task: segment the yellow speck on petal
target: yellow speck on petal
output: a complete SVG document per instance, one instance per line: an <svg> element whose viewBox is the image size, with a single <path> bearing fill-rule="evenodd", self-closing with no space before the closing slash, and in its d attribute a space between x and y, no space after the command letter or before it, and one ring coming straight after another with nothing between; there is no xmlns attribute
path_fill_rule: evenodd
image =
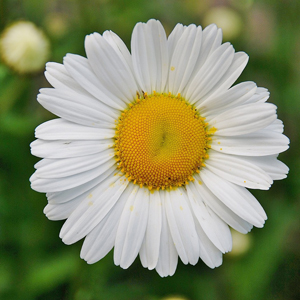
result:
<svg viewBox="0 0 300 300"><path fill-rule="evenodd" d="M202 185L202 181L198 180L198 182L201 186Z"/></svg>
<svg viewBox="0 0 300 300"><path fill-rule="evenodd" d="M89 201L88 204L88 206L91 206L95 203L93 201Z"/></svg>
<svg viewBox="0 0 300 300"><path fill-rule="evenodd" d="M213 127L208 130L208 134L210 135L214 134L217 130L217 128ZM207 122L206 124L208 124Z"/></svg>
<svg viewBox="0 0 300 300"><path fill-rule="evenodd" d="M133 211L134 210L134 206L132 204L130 207L130 211Z"/></svg>
<svg viewBox="0 0 300 300"><path fill-rule="evenodd" d="M219 149L222 151L222 148Z"/></svg>
<svg viewBox="0 0 300 300"><path fill-rule="evenodd" d="M93 197L94 196L90 193L88 196L89 199Z"/></svg>
<svg viewBox="0 0 300 300"><path fill-rule="evenodd" d="M175 67L173 66L171 66L170 70L173 71L175 70Z"/></svg>
<svg viewBox="0 0 300 300"><path fill-rule="evenodd" d="M180 210L183 210L183 208L184 207L180 206Z"/></svg>

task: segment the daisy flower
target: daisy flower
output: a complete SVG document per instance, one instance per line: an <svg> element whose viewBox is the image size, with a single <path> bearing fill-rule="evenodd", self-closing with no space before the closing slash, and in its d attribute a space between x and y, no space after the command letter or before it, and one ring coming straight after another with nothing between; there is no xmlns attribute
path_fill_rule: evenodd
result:
<svg viewBox="0 0 300 300"><path fill-rule="evenodd" d="M159 20L151 20L146 23L138 23L133 30L130 53L120 38L114 32L94 33L85 38L85 47L87 58L72 54L67 54L62 64L47 63L45 76L53 88L41 89L38 98L39 104L60 118L45 122L36 128L36 139L31 145L32 155L44 158L35 165L36 170L30 179L33 190L46 193L49 202L43 211L50 220L66 220L59 235L65 244L72 244L84 238L80 256L90 264L98 261L114 248L114 263L125 269L131 265L138 255L144 268L156 269L160 276L174 275L179 257L183 263L195 265L200 257L211 269L222 264L222 254L231 250L232 240L229 226L244 234L250 231L253 226L262 227L267 217L262 207L247 188L267 190L274 180L285 178L289 169L277 159L278 154L288 149L289 139L283 135L283 124L277 118L275 105L266 102L269 97L267 89L259 87L253 82L243 82L231 87L247 64L248 56L243 52L236 52L230 43L222 43L222 31L213 24L202 30L201 26L177 24L168 38Z"/></svg>

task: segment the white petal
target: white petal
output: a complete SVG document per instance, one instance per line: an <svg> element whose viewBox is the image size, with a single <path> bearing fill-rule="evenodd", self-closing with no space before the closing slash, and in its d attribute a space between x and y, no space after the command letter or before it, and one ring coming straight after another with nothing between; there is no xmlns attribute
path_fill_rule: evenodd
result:
<svg viewBox="0 0 300 300"><path fill-rule="evenodd" d="M114 48L115 52L119 55L121 60L125 60L133 75L133 67L131 55L127 47L120 37L118 35L111 31L105 31L103 34L103 38Z"/></svg>
<svg viewBox="0 0 300 300"><path fill-rule="evenodd" d="M156 270L161 277L172 276L175 272L177 266L178 260L178 256L170 231L167 219L166 212L165 199L167 194L162 191L159 191L162 201L162 222L160 242L160 248L158 261L156 266Z"/></svg>
<svg viewBox="0 0 300 300"><path fill-rule="evenodd" d="M56 63L52 62L48 62L46 65L46 69L45 76L50 84L55 88L58 89L70 90L87 96L87 92L70 76L65 67L63 64Z"/></svg>
<svg viewBox="0 0 300 300"><path fill-rule="evenodd" d="M153 93L154 90L159 93L164 91L168 73L168 59L167 38L164 29L159 21L153 20L149 20L147 24L141 23L136 24L132 34L131 46L133 65L135 72L136 78L143 91L149 94Z"/></svg>
<svg viewBox="0 0 300 300"><path fill-rule="evenodd" d="M115 165L104 172L99 176L83 184L78 185L70 189L68 189L58 192L49 192L45 195L47 195L48 202L51 204L58 204L66 202L71 200L81 195L85 198L87 195L91 193L92 189L99 184L108 177L114 172L115 174L116 170Z"/></svg>
<svg viewBox="0 0 300 300"><path fill-rule="evenodd" d="M224 253L230 251L232 247L232 243L231 234L229 228L225 222L223 221L206 205L201 196L195 189L195 186L190 184L186 186L189 200L191 207L196 219L195 223L199 222L200 225L207 236L211 241L218 249Z"/></svg>
<svg viewBox="0 0 300 300"><path fill-rule="evenodd" d="M167 41L168 47L168 52L169 60L171 59L174 51L178 42L182 35L184 31L187 27L182 25L183 24L178 23L174 28L168 37Z"/></svg>
<svg viewBox="0 0 300 300"><path fill-rule="evenodd" d="M234 55L234 51L233 47L229 43L225 43L214 51L208 58L190 83L185 93L184 92L184 97L189 100L190 103L193 104L198 101L206 94L211 90L229 68L232 62Z"/></svg>
<svg viewBox="0 0 300 300"><path fill-rule="evenodd" d="M202 97L198 103L197 102L196 108L198 109L197 105L198 105L203 101L211 97L215 97L216 96L224 91L228 90L237 79L240 75L244 69L247 64L249 58L247 54L243 52L239 52L235 53L231 64L227 70L220 79L208 93Z"/></svg>
<svg viewBox="0 0 300 300"><path fill-rule="evenodd" d="M150 193L148 219L148 221L145 235L140 254L142 265L150 270L156 267L159 255L160 241L162 222L162 202L160 198L160 193L156 191L154 193Z"/></svg>
<svg viewBox="0 0 300 300"><path fill-rule="evenodd" d="M58 192L73 188L79 185L79 184L83 184L88 182L94 179L105 172L109 169L114 165L115 165L115 161L112 159L101 165L95 168L82 173L76 174L72 176L68 176L63 178L41 178L36 175L36 173L33 174L30 179L31 183L31 188L37 191L42 192Z"/></svg>
<svg viewBox="0 0 300 300"><path fill-rule="evenodd" d="M88 60L91 67L97 76L100 82L113 94L126 103L128 103L135 99L138 88L131 70L126 60L120 51L116 50L117 44L114 48L104 37L97 33L94 33L85 37L85 48Z"/></svg>
<svg viewBox="0 0 300 300"><path fill-rule="evenodd" d="M135 186L134 190L129 197L125 205L122 213L117 231L115 243L114 256L114 261L116 265L120 265L121 268L127 269L133 262L138 254L142 244L145 234L148 219L149 197L149 190L146 188L142 188Z"/></svg>
<svg viewBox="0 0 300 300"><path fill-rule="evenodd" d="M248 104L236 107L224 112L211 120L208 120L210 129L211 128L215 127L217 130L215 134L219 136L234 136L246 134L254 132L262 129L273 122L277 118L276 111L276 106L272 104L268 103L258 104Z"/></svg>
<svg viewBox="0 0 300 300"><path fill-rule="evenodd" d="M167 218L173 240L179 256L184 264L189 263L193 265L197 263L199 256L199 245L197 239L197 235L195 230L195 226L191 212L187 202L185 194L186 193L183 189L179 188L166 194L165 201Z"/></svg>
<svg viewBox="0 0 300 300"><path fill-rule="evenodd" d="M246 188L262 189L264 190L269 188L273 181L269 175L267 175L265 171L249 161L246 157L239 157L232 155L221 153L211 150L209 155L209 159L205 161L206 168L224 179L241 186L248 187Z"/></svg>
<svg viewBox="0 0 300 300"><path fill-rule="evenodd" d="M202 198L206 205L210 207L215 213L229 225L236 230L242 233L247 233L252 229L252 225L241 218L220 201L206 186L203 182L202 178L198 175L195 175L195 181L190 183L190 185L195 187L193 190L194 193L198 193L198 197Z"/></svg>
<svg viewBox="0 0 300 300"><path fill-rule="evenodd" d="M90 155L83 157L77 157L61 159L50 159L46 158L42 160L35 164L36 172L36 176L43 178L60 178L70 176L84 172L92 169L104 164L106 162L114 157L114 149L108 149L102 152Z"/></svg>
<svg viewBox="0 0 300 300"><path fill-rule="evenodd" d="M144 268L148 268L148 262L146 249L146 245L145 240L146 236L145 236L140 249L139 254L140 259L141 263ZM149 268L150 271L153 268Z"/></svg>
<svg viewBox="0 0 300 300"><path fill-rule="evenodd" d="M266 129L280 133L283 133L284 129L284 126L282 121L278 119L276 119L276 120L266 127Z"/></svg>
<svg viewBox="0 0 300 300"><path fill-rule="evenodd" d="M246 102L249 103L263 103L267 101L270 95L270 94L267 89L259 87L258 87L255 94Z"/></svg>
<svg viewBox="0 0 300 300"><path fill-rule="evenodd" d="M102 152L113 147L114 143L113 139L101 140L89 140L85 141L81 140L77 141L67 140L50 141L38 139L30 144L32 154L38 157L47 158L61 158L80 157Z"/></svg>
<svg viewBox="0 0 300 300"><path fill-rule="evenodd" d="M263 227L264 223L267 218L265 213L263 209L259 203L255 198L248 190L243 187L238 186L227 181L223 179L206 169L201 169L201 177L206 185L211 191L217 197L227 206L235 213L248 222L252 224L257 227Z"/></svg>
<svg viewBox="0 0 300 300"><path fill-rule="evenodd" d="M115 241L118 226L121 215L127 200L135 185L129 184L125 190L122 194L119 199L108 213L101 221L86 237L83 244L81 251L80 256L84 259L90 264L94 263L102 258L113 248Z"/></svg>
<svg viewBox="0 0 300 300"><path fill-rule="evenodd" d="M278 180L286 178L289 171L289 168L282 162L277 159L277 155L271 155L273 156L253 157L249 157L247 158L248 160L262 169L274 180Z"/></svg>
<svg viewBox="0 0 300 300"><path fill-rule="evenodd" d="M74 123L59 118L52 120L48 121L40 125L36 128L35 133L36 138L47 140L85 140L106 139L111 139L115 134L115 130L111 129L108 129L92 127L84 126Z"/></svg>
<svg viewBox="0 0 300 300"><path fill-rule="evenodd" d="M201 27L197 27L194 25L189 25L185 30L178 42L171 57L169 75L169 90L174 96L182 92L188 82L195 67L196 62L200 52L202 37L202 31Z"/></svg>
<svg viewBox="0 0 300 300"><path fill-rule="evenodd" d="M267 128L265 128L259 131L243 135L237 136L229 136L231 137L215 135L212 138L211 148L215 150L223 153L239 155L246 156L262 156L276 154L280 153L288 149L289 139L284 135L280 133L272 131Z"/></svg>
<svg viewBox="0 0 300 300"><path fill-rule="evenodd" d="M71 214L78 206L84 199L84 195L81 195L69 201L57 204L53 204L49 203L44 209L44 213L50 221L51 220L63 220L68 218Z"/></svg>
<svg viewBox="0 0 300 300"><path fill-rule="evenodd" d="M98 185L94 190L94 191L87 196L70 216L64 224L60 232L60 236L65 244L71 244L76 242L88 234L101 221L116 203L128 184L127 179L125 182L125 176L119 178L118 174L114 174Z"/></svg>
<svg viewBox="0 0 300 300"><path fill-rule="evenodd" d="M199 254L201 259L203 260L205 264L211 268L219 267L222 263L222 253L211 241L206 235L199 223L195 222L196 226L196 229L199 240Z"/></svg>
<svg viewBox="0 0 300 300"><path fill-rule="evenodd" d="M103 103L110 107L118 110L122 110L126 108L126 104L116 95L106 87L104 83L100 81L92 69L87 59L78 55L71 54L67 54L64 58L64 65L69 74L73 77L76 82L82 86L85 90Z"/></svg>
<svg viewBox="0 0 300 300"><path fill-rule="evenodd" d="M201 116L205 117L213 114L217 114L224 111L236 106L243 104L249 99L250 99L255 92L257 88L255 82L243 82L219 94L214 97L208 97L205 101L201 101L197 108L200 112Z"/></svg>
<svg viewBox="0 0 300 300"><path fill-rule="evenodd" d="M62 118L75 123L88 126L96 127L115 128L115 121L118 117L119 114L113 113L112 109L106 106L99 101L93 97L87 95L79 94L74 91L57 89L49 88L41 89L37 99L40 104L48 110L54 114Z"/></svg>
<svg viewBox="0 0 300 300"><path fill-rule="evenodd" d="M211 24L204 29L203 32L202 37L203 35L202 42L201 50L200 52L196 63L195 64L195 69L194 69L192 77L194 77L198 72L207 60L210 55L218 48L221 46L222 40L222 30L217 28L216 24Z"/></svg>

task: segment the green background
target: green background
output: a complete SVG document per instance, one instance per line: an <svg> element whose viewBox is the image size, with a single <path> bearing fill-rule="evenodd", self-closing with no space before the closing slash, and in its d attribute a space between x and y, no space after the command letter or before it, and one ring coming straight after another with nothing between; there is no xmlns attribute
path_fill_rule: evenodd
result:
<svg viewBox="0 0 300 300"><path fill-rule="evenodd" d="M84 55L84 36L95 31L102 33L108 29L117 33L130 47L130 36L135 23L153 18L160 19L169 34L176 23L201 25L211 8L222 5L232 9L241 20L239 35L230 40L237 51L246 51L250 56L250 61L238 81L253 80L260 86L267 87L271 93L270 101L278 106L278 117L284 121L286 134L291 140L290 149L279 156L290 168L289 178L274 183L270 191L253 191L267 212L268 219L263 229L253 229L249 236L252 242L247 252L242 255L225 255L223 265L211 271L201 260L196 266L183 265L180 261L175 276L162 279L157 273L143 268L138 259L127 271L113 265L112 253L94 265L87 265L79 256L82 241L70 246L64 245L58 236L63 221L51 222L41 212L46 204L46 196L30 189L29 178L34 171L33 165L39 160L30 154L29 143L33 141L35 126L54 117L37 103L36 98L39 88L48 86L42 71L32 75L19 75L0 62L0 299L41 299L45 300L68 299L84 300L105 299L145 299L154 300L177 294L190 300L199 299L300 299L300 252L299 199L300 191L299 176L300 160L299 156L300 68L300 1L295 0L233 1L200 1L192 0L176 1L146 0L142 1L108 0L57 0L53 1L29 0L1 0L0 5L0 31L16 20L30 20L43 29L51 41L51 61L61 62L67 52Z"/></svg>

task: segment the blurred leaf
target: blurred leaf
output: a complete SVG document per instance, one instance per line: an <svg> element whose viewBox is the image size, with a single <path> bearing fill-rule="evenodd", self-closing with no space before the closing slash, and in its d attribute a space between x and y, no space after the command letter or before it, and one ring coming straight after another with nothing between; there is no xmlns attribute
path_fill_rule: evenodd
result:
<svg viewBox="0 0 300 300"><path fill-rule="evenodd" d="M8 133L15 136L20 136L28 134L28 132L33 132L33 131L36 126L36 120L29 115L21 115L14 113L9 113L1 117L0 122L1 131Z"/></svg>
<svg viewBox="0 0 300 300"><path fill-rule="evenodd" d="M19 77L15 76L9 76L5 75L4 78L0 79L1 88L0 91L0 116L4 114L12 108L20 97L24 91L24 89L28 86L29 80L28 78ZM1 75L1 68L0 70L0 77Z"/></svg>
<svg viewBox="0 0 300 300"><path fill-rule="evenodd" d="M67 252L51 258L39 263L35 263L29 271L25 278L22 288L28 293L35 295L49 291L63 283L68 282L78 271L80 260L78 257L69 252Z"/></svg>
<svg viewBox="0 0 300 300"><path fill-rule="evenodd" d="M242 260L228 266L226 270L226 275L231 284L232 299L241 299L245 300L249 299L265 299L266 293L272 277L272 275L277 268L282 258L282 246L285 240L286 235L291 225L298 216L295 210L283 201L278 203L269 214L273 216L273 219L267 221L265 227L257 238L254 245L253 250L246 260ZM276 214L280 218L275 219Z"/></svg>
<svg viewBox="0 0 300 300"><path fill-rule="evenodd" d="M8 261L6 256L5 258L7 259L1 259L3 258L3 254L1 252L0 267L0 295L7 290L9 290L9 289L13 282L13 273L9 259Z"/></svg>

